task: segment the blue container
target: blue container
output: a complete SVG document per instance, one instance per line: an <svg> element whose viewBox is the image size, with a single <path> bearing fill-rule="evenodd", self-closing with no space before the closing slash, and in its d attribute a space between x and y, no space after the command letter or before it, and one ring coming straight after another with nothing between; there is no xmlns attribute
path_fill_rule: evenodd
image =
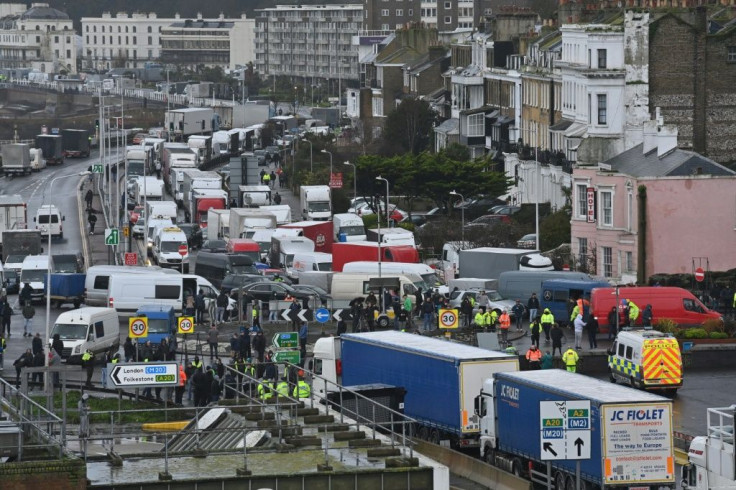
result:
<svg viewBox="0 0 736 490"><path fill-rule="evenodd" d="M163 339L168 339L172 331L176 332L177 326L177 321L175 313L175 309L171 306L153 305L144 305L138 308L135 316L144 316L148 318L148 336L143 338L138 338L138 343L142 344L149 340L153 344L160 344Z"/></svg>
<svg viewBox="0 0 736 490"><path fill-rule="evenodd" d="M52 273L51 277L50 294L53 299L64 299L70 301L74 299L81 299L84 293L86 274L80 273Z"/></svg>

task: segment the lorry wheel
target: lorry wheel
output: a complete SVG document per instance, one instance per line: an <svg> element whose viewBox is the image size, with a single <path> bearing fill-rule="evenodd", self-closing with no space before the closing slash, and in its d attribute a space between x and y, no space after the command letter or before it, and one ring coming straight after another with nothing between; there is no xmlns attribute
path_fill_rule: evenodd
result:
<svg viewBox="0 0 736 490"><path fill-rule="evenodd" d="M418 435L419 439L424 440L428 440L428 429L425 427L421 427L418 432Z"/></svg>
<svg viewBox="0 0 736 490"><path fill-rule="evenodd" d="M487 464L494 465L495 459L495 451L490 447L486 447L484 454L484 460Z"/></svg>
<svg viewBox="0 0 736 490"><path fill-rule="evenodd" d="M431 443L439 445L440 437L439 430L437 429L432 429L430 432L430 441Z"/></svg>
<svg viewBox="0 0 736 490"><path fill-rule="evenodd" d="M557 472L555 476L555 489L558 490L565 490L565 483L566 477L565 479L565 474L561 472Z"/></svg>
<svg viewBox="0 0 736 490"><path fill-rule="evenodd" d="M519 477L523 477L522 472L522 463L520 459L516 458L514 458L512 462L512 472L515 476Z"/></svg>
<svg viewBox="0 0 736 490"><path fill-rule="evenodd" d="M566 486L565 490L575 490L576 488L575 482L575 478L571 475L567 475L566 482Z"/></svg>

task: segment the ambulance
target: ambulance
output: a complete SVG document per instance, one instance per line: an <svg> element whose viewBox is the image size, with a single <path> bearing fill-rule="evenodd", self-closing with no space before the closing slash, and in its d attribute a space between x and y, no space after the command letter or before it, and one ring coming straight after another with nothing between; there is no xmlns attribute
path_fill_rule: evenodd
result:
<svg viewBox="0 0 736 490"><path fill-rule="evenodd" d="M608 353L608 365L611 383L621 382L629 384L633 387L649 391L662 391L670 396L674 396L683 383L681 354L678 342L674 336L651 329L623 329L617 336Z"/></svg>
<svg viewBox="0 0 736 490"><path fill-rule="evenodd" d="M189 255L187 245L187 237L181 229L175 226L159 228L155 237L152 248L154 260L156 264L162 267L170 267L179 269L184 273L188 273L189 269ZM179 252L182 246L186 249L183 255Z"/></svg>

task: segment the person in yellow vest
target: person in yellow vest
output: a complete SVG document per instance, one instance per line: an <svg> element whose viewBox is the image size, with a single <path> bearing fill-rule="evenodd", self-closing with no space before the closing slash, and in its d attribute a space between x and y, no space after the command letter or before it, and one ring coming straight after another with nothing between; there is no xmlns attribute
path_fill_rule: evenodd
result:
<svg viewBox="0 0 736 490"><path fill-rule="evenodd" d="M89 387L93 386L91 382L94 370L94 357L91 350L87 349L81 357L82 365L86 370L87 377L85 386Z"/></svg>
<svg viewBox="0 0 736 490"><path fill-rule="evenodd" d="M628 299L629 323L629 327L634 327L637 319L638 319L640 312L640 308L632 301Z"/></svg>
<svg viewBox="0 0 736 490"><path fill-rule="evenodd" d="M479 328L484 328L484 315L485 313L483 308L481 307L476 313L474 319L475 325Z"/></svg>
<svg viewBox="0 0 736 490"><path fill-rule="evenodd" d="M476 303L475 299L472 295L468 295L469 297L469 301L472 307L474 308Z"/></svg>
<svg viewBox="0 0 736 490"><path fill-rule="evenodd" d="M259 400L265 401L273 397L273 382L265 380L261 380L258 385L257 391Z"/></svg>
<svg viewBox="0 0 736 490"><path fill-rule="evenodd" d="M528 362L529 368L531 370L537 370L541 369L541 365L542 353L534 343L527 352L525 356Z"/></svg>
<svg viewBox="0 0 736 490"><path fill-rule="evenodd" d="M545 343L549 345L550 339L550 330L552 326L555 322L554 316L548 308L545 308L541 317L540 320L545 336Z"/></svg>
<svg viewBox="0 0 736 490"><path fill-rule="evenodd" d="M278 396L286 398L289 396L289 385L286 379L282 378L280 382L277 384L276 388L276 392Z"/></svg>
<svg viewBox="0 0 736 490"><path fill-rule="evenodd" d="M562 359L567 371L575 373L577 369L577 364L579 360L579 356L577 352L571 347L563 354Z"/></svg>
<svg viewBox="0 0 736 490"><path fill-rule="evenodd" d="M486 327L490 329L490 331L495 332L496 330L496 326L498 319L498 314L495 310L491 310L486 312L485 323L486 323Z"/></svg>
<svg viewBox="0 0 736 490"><path fill-rule="evenodd" d="M508 341L508 332L510 328L511 324L510 316L505 308L502 313L498 319L499 320L500 336L501 342L505 345Z"/></svg>
<svg viewBox="0 0 736 490"><path fill-rule="evenodd" d="M295 398L303 399L304 398L309 398L311 394L311 388L308 383L302 379L300 379L294 389L291 395Z"/></svg>

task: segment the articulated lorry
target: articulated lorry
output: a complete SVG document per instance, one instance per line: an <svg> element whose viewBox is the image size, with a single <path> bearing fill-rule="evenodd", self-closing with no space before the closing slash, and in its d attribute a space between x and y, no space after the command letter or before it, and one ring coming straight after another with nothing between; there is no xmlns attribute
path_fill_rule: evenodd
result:
<svg viewBox="0 0 736 490"><path fill-rule="evenodd" d="M707 435L695 437L691 442L688 452L688 465L681 467L682 475L681 486L682 490L709 490L732 489L736 488L736 454L734 450L734 415L736 411L736 404L728 407L714 408L707 408Z"/></svg>
<svg viewBox="0 0 736 490"><path fill-rule="evenodd" d="M181 139L194 134L211 134L213 130L214 109L210 108L184 108L180 109L170 110L165 113L165 126L176 139Z"/></svg>
<svg viewBox="0 0 736 490"><path fill-rule="evenodd" d="M64 163L62 137L58 135L41 134L36 136L36 147L42 150L44 159L48 165L59 165Z"/></svg>
<svg viewBox="0 0 736 490"><path fill-rule="evenodd" d="M222 190L222 176L214 171L204 171L196 169L189 169L183 172L183 180L181 189L183 202L190 201L192 192L194 189L201 190L205 189L218 190Z"/></svg>
<svg viewBox="0 0 736 490"><path fill-rule="evenodd" d="M208 213L210 209L226 209L227 205L227 192L220 189L192 189L189 195L189 199L183 200L184 213L189 215L190 222L199 224L201 228L207 228Z"/></svg>
<svg viewBox="0 0 736 490"><path fill-rule="evenodd" d="M151 175L149 163L149 155L143 146L126 146L125 153L125 161L127 176L129 180L138 176L142 177L146 175Z"/></svg>
<svg viewBox="0 0 736 490"><path fill-rule="evenodd" d="M347 387L377 383L405 388L404 414L417 420L416 435L436 443L449 440L454 447L478 447L481 431L480 420L474 413L475 398L481 391L484 379L497 372L518 371L518 357L511 355L429 337L395 331L344 334L338 338L333 337L317 339L314 348L314 371L318 375L313 381L313 392L321 397L338 390L337 384ZM518 426L519 419L510 426Z"/></svg>
<svg viewBox="0 0 736 490"><path fill-rule="evenodd" d="M396 262L419 263L419 254L415 247L404 245L390 245L386 246L373 242L359 242L338 242L332 244L331 252L333 256L333 265L332 270L336 272L341 272L346 263L357 261L378 261L380 247L381 262Z"/></svg>
<svg viewBox="0 0 736 490"><path fill-rule="evenodd" d="M258 229L274 229L278 226L276 217L273 213L256 208L230 208L229 227L230 238L251 238L252 232ZM250 231L251 236L247 236Z"/></svg>
<svg viewBox="0 0 736 490"><path fill-rule="evenodd" d="M62 129L61 135L62 137L62 150L64 157L81 157L85 158L90 156L90 146L89 133L87 130L77 129Z"/></svg>
<svg viewBox="0 0 736 490"><path fill-rule="evenodd" d="M675 468L672 423L672 401L667 398L561 370L550 370L495 373L484 381L476 405L478 411L473 418L480 421L480 457L489 463L539 484L546 484L548 476L554 489L575 490L576 467L579 462L581 480L579 488L592 489L653 489L662 490L675 488Z"/></svg>

